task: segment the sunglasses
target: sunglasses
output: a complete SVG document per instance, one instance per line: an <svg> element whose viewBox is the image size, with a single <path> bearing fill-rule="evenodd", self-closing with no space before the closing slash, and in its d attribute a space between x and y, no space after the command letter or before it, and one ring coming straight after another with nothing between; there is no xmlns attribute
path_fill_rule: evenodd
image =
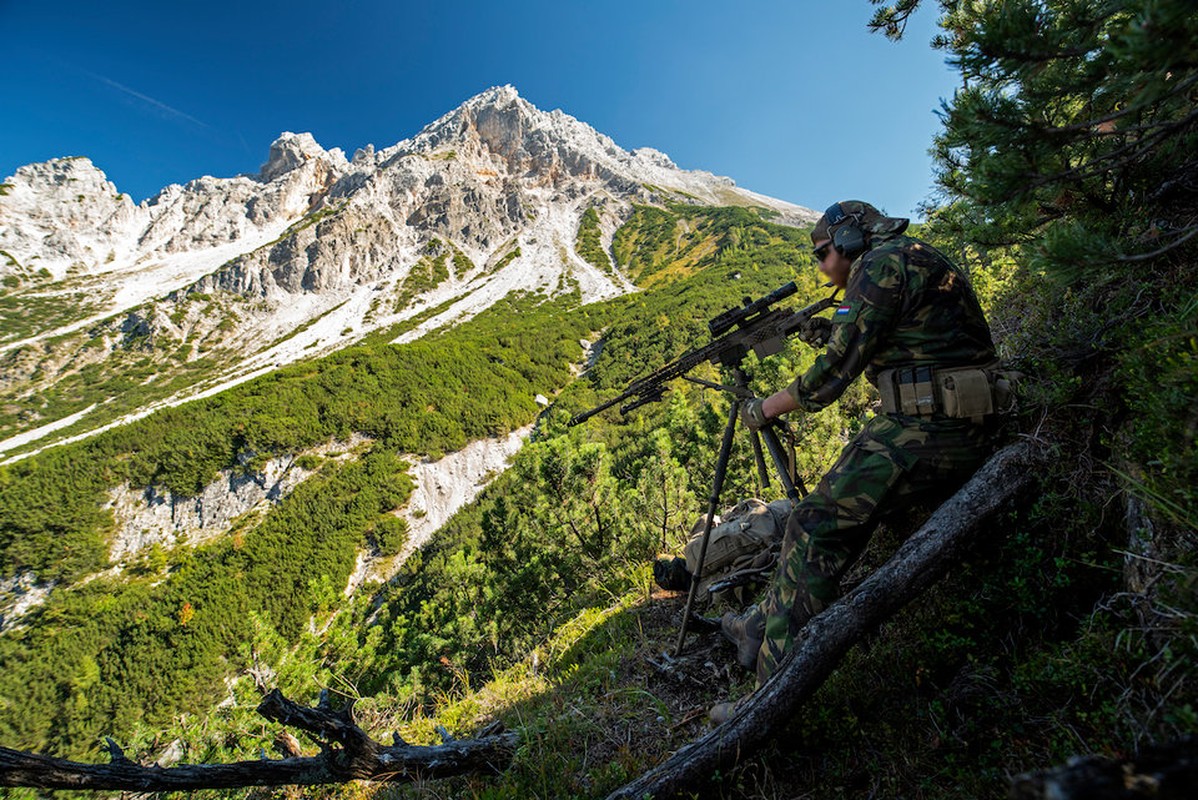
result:
<svg viewBox="0 0 1198 800"><path fill-rule="evenodd" d="M817 260L821 262L825 259L833 245L831 241L829 241L813 249L813 253Z"/></svg>

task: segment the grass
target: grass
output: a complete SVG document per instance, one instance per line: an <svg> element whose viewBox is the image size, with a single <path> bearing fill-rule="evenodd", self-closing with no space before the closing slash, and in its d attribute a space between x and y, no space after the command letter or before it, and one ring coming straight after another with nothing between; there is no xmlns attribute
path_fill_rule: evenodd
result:
<svg viewBox="0 0 1198 800"><path fill-rule="evenodd" d="M455 778L428 784L325 787L305 789L305 797L423 798L431 790L456 798L600 797L659 761L704 729L706 705L721 697L721 679L701 689L690 680L660 672L648 662L658 660L676 633L668 617L685 598L675 595L650 601L641 589L616 598L606 607L582 611L521 661L487 676L470 675L448 661L439 666L453 676L455 688L441 694L433 706L413 707L404 697L383 693L359 698L351 675L332 679L331 688L345 700L355 696L355 720L377 740L389 743L392 730L414 745L441 744L440 727L456 738L468 738L494 719L521 733L521 743L509 768L499 776ZM129 751L152 759L165 741L179 739L190 759L227 760L257 757L260 748L270 749L275 726L264 726L252 711L259 699L244 677L233 689L234 703L209 720L185 717L155 739L139 733ZM692 650L690 657L699 670L709 654L710 641ZM292 659L305 658L304 644L280 666L284 676ZM648 581L648 570L640 569L640 579ZM252 789L233 795L251 797Z"/></svg>
<svg viewBox="0 0 1198 800"><path fill-rule="evenodd" d="M454 269L454 277L459 280L463 278L475 268L473 261L460 250L456 246L452 246L452 261Z"/></svg>
<svg viewBox="0 0 1198 800"><path fill-rule="evenodd" d="M211 379L235 363L233 355L221 352L220 341L235 328L239 316L210 294L194 293L183 297L170 317L176 325L185 324L197 302L205 305L197 311L205 320L221 319L202 339L187 335L181 340L158 331L153 337L120 332L123 313L97 323L94 328L47 339L35 347L21 348L4 356L7 369L16 371L23 362L31 361L37 368L14 388L0 394L0 437L5 437L73 415L86 408L95 407L85 418L55 432L52 436L17 449L7 455L41 447L51 442L102 426L140 408ZM10 301L13 308L29 309L29 297L19 295L13 298L0 297L0 310ZM79 301L74 308L76 315L85 304ZM191 358L194 352L205 353L203 358ZM54 375L44 374L44 369L54 369ZM54 300L65 303L66 294Z"/></svg>
<svg viewBox="0 0 1198 800"><path fill-rule="evenodd" d="M1180 653L1160 657L1150 671L1138 660L1139 644L1120 637L1131 607L1090 609L1073 594L1098 598L1114 581L1104 571L1074 564L1044 568L1045 553L1024 541L984 543L958 570L852 650L816 695L771 742L706 788L726 797L1007 797L1007 776L1085 752L1117 752L1128 733L1151 717L1153 685L1174 689L1175 710L1155 722L1160 729L1193 730L1193 663ZM704 711L711 703L747 692L752 685L716 636L699 637L678 663L660 655L671 647L682 597L641 592L620 597L611 607L583 611L528 658L460 696L446 698L431 717L414 720L412 731L431 731L434 718L453 730L474 731L491 718L501 719L527 737L510 769L494 779L458 779L437 785L449 796L475 798L540 797L601 797L650 768L708 729ZM861 569L873 567L901 542L901 533L883 530ZM1044 577L1023 600L1013 603L1011 588L1034 567ZM1068 585L1058 579L1071 572L1091 573L1090 586ZM415 790L386 788L377 797L415 797ZM1003 632L1034 627L1040 635L1015 638ZM1019 524L1034 524L1025 511Z"/></svg>
<svg viewBox="0 0 1198 800"><path fill-rule="evenodd" d="M120 362L66 376L47 389L23 398L0 397L6 411L0 415L0 436L5 437L67 417L91 406L96 407L76 423L57 429L51 435L5 452L5 458L44 447L55 442L93 430L212 378L233 363L231 358L212 355L180 363L191 351L188 345L182 345L168 355L176 364L170 368L160 367L123 368Z"/></svg>

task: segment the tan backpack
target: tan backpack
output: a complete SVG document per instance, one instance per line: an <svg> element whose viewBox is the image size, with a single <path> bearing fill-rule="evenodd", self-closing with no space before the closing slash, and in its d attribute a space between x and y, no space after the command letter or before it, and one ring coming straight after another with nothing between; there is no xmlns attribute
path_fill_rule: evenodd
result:
<svg viewBox="0 0 1198 800"><path fill-rule="evenodd" d="M701 601L707 599L712 585L738 576L749 579L747 584L731 588L733 595L725 598L720 591L711 599L726 599L740 604L747 601L744 595L751 594L752 584L769 578L773 571L791 507L790 501L785 499L768 503L754 498L740 502L721 519L717 517L711 532L696 598ZM698 572L704 519L700 518L683 552L687 571L692 576Z"/></svg>

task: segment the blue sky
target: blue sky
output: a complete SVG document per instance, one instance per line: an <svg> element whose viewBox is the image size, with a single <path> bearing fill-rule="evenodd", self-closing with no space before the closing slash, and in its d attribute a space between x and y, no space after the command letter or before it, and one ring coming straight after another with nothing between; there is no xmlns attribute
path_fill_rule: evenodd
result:
<svg viewBox="0 0 1198 800"><path fill-rule="evenodd" d="M600 130L626 149L649 145L666 153L680 166L730 176L745 188L820 210L840 198L866 198L893 214L912 215L933 188L929 147L938 123L934 113L960 80L928 44L935 31L934 8L922 9L899 44L866 32L873 7L865 0L606 0L510 0L501 3L476 0L350 0L106 2L0 0L3 75L0 79L0 177L24 164L72 154L90 157L121 190L140 201L167 185L208 174L220 177L256 172L280 131L310 132L324 148L389 147L491 85L510 84L539 109L561 109Z"/></svg>

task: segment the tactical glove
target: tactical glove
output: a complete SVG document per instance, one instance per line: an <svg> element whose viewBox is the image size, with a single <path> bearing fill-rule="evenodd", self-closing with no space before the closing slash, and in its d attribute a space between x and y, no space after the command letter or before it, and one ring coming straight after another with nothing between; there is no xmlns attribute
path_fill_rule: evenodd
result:
<svg viewBox="0 0 1198 800"><path fill-rule="evenodd" d="M764 412L763 405L764 401L760 398L752 398L742 404L740 413L742 421L751 430L756 431L770 424L770 420L766 416Z"/></svg>
<svg viewBox="0 0 1198 800"><path fill-rule="evenodd" d="M811 346L817 348L822 348L826 346L831 337L832 329L831 321L822 317L811 317L802 323L796 333L799 339Z"/></svg>

